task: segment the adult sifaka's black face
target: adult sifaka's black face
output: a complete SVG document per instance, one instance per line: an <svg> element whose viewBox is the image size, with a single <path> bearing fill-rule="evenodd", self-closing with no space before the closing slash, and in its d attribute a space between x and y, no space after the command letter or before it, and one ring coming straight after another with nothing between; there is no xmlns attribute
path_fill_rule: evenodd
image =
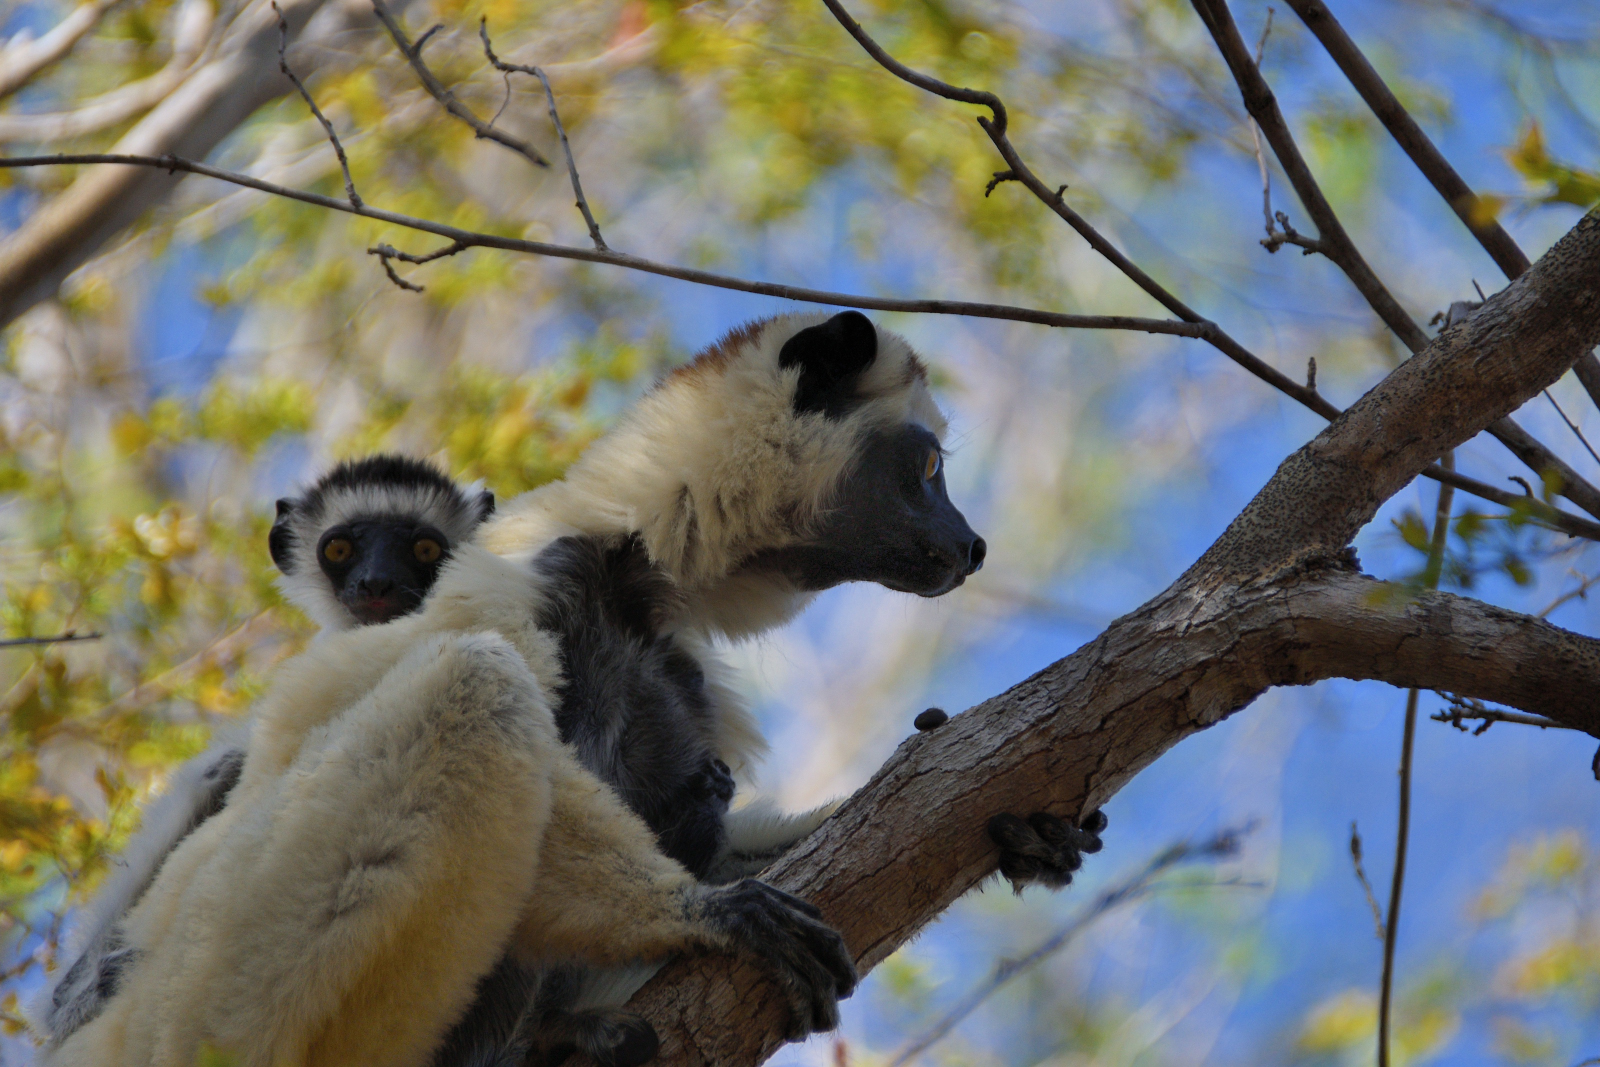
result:
<svg viewBox="0 0 1600 1067"><path fill-rule="evenodd" d="M430 526L375 518L329 528L319 540L317 559L339 600L361 626L386 622L414 611L435 579L439 567L448 554L449 545L444 535Z"/></svg>
<svg viewBox="0 0 1600 1067"><path fill-rule="evenodd" d="M850 581L871 581L899 591L935 598L959 586L983 565L987 546L948 498L937 437L921 426L910 425L872 435L866 442L855 466L840 485L833 504L808 542L760 554L749 565L754 569L778 570L802 589L819 590Z"/></svg>

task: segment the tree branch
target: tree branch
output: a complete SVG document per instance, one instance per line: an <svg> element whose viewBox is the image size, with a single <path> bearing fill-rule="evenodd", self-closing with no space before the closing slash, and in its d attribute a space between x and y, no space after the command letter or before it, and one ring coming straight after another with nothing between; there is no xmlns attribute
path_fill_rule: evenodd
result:
<svg viewBox="0 0 1600 1067"><path fill-rule="evenodd" d="M441 26L432 27L413 45L381 0L372 0L373 10L416 73L425 90L438 101L448 113L473 129L477 138L491 140L519 154L538 167L548 167L548 161L530 145L505 132L485 123L459 102L451 91L442 85L422 60L421 53L427 41Z"/></svg>
<svg viewBox="0 0 1600 1067"><path fill-rule="evenodd" d="M487 30L487 21L485 17L480 19L480 35L487 60L506 77L508 94L510 85L509 78L511 73L523 73L537 78L543 87L547 102L549 116L560 140L577 206L586 222L592 242L597 249L606 250L607 246L582 190L580 178L566 132L559 116L550 82L543 70L537 67L505 62L494 53Z"/></svg>
<svg viewBox="0 0 1600 1067"><path fill-rule="evenodd" d="M464 248L483 247L534 255L607 264L699 284L797 301L874 310L951 315L1017 321L1062 328L1119 330L1198 338L1208 338L1212 324L1120 316L1075 315L1013 306L964 301L899 299L833 292L745 279L652 261L612 250L588 249L471 231L362 204L359 208L344 200L295 189L176 156L155 156L87 153L23 157L0 157L0 168L76 164L110 164L196 174L278 196L443 237Z"/></svg>
<svg viewBox="0 0 1600 1067"><path fill-rule="evenodd" d="M301 81L293 72L288 62L287 53L289 34L288 24L276 0L271 0L271 6L277 17L279 32L278 55L279 69L291 82L308 107L313 116L322 127L333 148L343 175L347 198L353 207L361 208L363 201L356 191L345 151L331 123L325 116Z"/></svg>
<svg viewBox="0 0 1600 1067"><path fill-rule="evenodd" d="M49 636L0 639L0 648L8 648L33 646L101 639L104 635L98 631L85 634L79 634L74 631L68 631L61 634Z"/></svg>

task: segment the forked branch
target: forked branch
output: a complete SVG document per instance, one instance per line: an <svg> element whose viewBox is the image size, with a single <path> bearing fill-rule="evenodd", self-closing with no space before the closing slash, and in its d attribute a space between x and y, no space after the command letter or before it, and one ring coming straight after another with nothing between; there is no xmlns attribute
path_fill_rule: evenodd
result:
<svg viewBox="0 0 1600 1067"><path fill-rule="evenodd" d="M543 87L547 101L548 113L560 140L577 206L585 220L592 241L597 249L606 250L607 246L582 190L580 179L568 138L557 109L552 88L546 75L540 68L503 61L494 53L487 29L487 21L485 17L480 19L480 35L487 60L506 77L508 93L511 73L523 73L537 78Z"/></svg>
<svg viewBox="0 0 1600 1067"><path fill-rule="evenodd" d="M460 102L451 91L442 84L423 61L421 54L426 42L443 27L435 25L412 45L404 31L381 0L372 0L374 12L385 27L429 94L435 98L448 113L473 129L477 138L491 140L508 148L541 168L548 167L548 161L529 144L481 120Z"/></svg>

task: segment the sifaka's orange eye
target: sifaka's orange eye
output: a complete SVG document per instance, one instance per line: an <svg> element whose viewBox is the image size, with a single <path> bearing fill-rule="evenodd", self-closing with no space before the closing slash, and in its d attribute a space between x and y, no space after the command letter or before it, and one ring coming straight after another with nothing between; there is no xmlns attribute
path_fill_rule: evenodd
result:
<svg viewBox="0 0 1600 1067"><path fill-rule="evenodd" d="M941 458L939 453L935 448L929 452L927 457L924 474L924 480L930 481L936 476L940 469L941 465Z"/></svg>
<svg viewBox="0 0 1600 1067"><path fill-rule="evenodd" d="M413 550L415 558L422 563L433 563L441 558L443 549L438 542L430 538L421 538L414 543Z"/></svg>
<svg viewBox="0 0 1600 1067"><path fill-rule="evenodd" d="M323 548L323 555L326 560L333 563L341 563L347 561L353 555L353 545L351 541L345 538L336 538L327 542Z"/></svg>

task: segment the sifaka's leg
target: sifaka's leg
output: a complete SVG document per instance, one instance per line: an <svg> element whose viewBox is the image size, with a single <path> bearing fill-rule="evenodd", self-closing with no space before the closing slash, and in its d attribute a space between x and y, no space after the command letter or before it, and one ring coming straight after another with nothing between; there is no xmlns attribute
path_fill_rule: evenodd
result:
<svg viewBox="0 0 1600 1067"><path fill-rule="evenodd" d="M625 964L662 959L672 952L694 949L732 952L754 958L770 972L791 1003L791 1037L837 1026L837 1000L853 991L857 973L840 935L822 921L820 912L802 900L750 878L721 888L700 883L658 850L650 830L610 790L573 761L553 764L551 814L541 855L538 885L513 941L513 952L526 963L577 961L592 964Z"/></svg>
<svg viewBox="0 0 1600 1067"><path fill-rule="evenodd" d="M59 1048L51 1063L190 1067L210 1049L238 1067L370 1063L401 1067L424 1063L499 956L533 887L550 798L550 763L563 755L542 691L520 656L498 635L423 638L368 694L313 733L281 777L234 802L174 853L172 887L163 874L129 919L129 937L146 955L105 1012Z"/></svg>

